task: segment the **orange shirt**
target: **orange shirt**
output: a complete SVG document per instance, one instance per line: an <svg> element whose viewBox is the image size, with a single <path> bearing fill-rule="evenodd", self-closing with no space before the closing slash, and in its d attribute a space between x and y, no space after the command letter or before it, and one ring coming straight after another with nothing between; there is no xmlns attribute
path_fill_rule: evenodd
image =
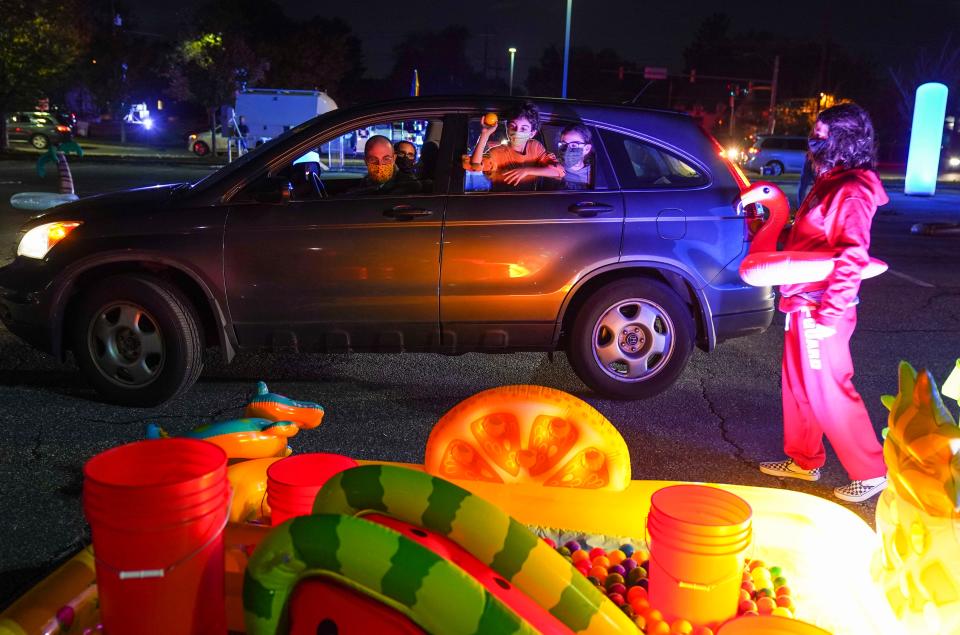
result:
<svg viewBox="0 0 960 635"><path fill-rule="evenodd" d="M471 155L463 155L463 166L465 170L474 171L481 171L490 178L492 186L496 189L500 189L504 186L503 173L512 169L526 166L531 167L550 167L555 169L557 178L562 178L564 174L564 169L539 141L530 139L527 143L523 153L518 152L509 145L497 145L490 149L484 154L482 163L478 166L471 163Z"/></svg>

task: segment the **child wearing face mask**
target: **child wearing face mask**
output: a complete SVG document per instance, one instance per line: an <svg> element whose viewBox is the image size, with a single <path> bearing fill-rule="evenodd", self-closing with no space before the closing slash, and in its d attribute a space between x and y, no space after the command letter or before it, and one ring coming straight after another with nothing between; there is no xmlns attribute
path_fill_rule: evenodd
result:
<svg viewBox="0 0 960 635"><path fill-rule="evenodd" d="M559 152L559 158L565 172L564 180L564 189L571 190L584 190L590 188L591 178L591 164L590 157L592 150L592 135L588 128L580 124L573 124L564 128L560 135Z"/></svg>
<svg viewBox="0 0 960 635"><path fill-rule="evenodd" d="M507 128L508 144L496 146L484 152L489 140L496 130L497 125L489 126L484 123L477 143L472 154L463 156L463 166L465 170L484 173L491 180L491 189L500 191L530 185L536 177L560 179L564 178L564 170L553 155L549 154L541 143L533 138L539 128L539 114L535 104L527 103L520 106L509 114Z"/></svg>

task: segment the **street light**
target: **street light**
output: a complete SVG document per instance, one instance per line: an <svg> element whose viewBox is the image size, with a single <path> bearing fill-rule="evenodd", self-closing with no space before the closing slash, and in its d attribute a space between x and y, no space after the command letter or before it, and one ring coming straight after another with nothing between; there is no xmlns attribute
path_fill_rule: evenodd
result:
<svg viewBox="0 0 960 635"><path fill-rule="evenodd" d="M567 96L568 74L569 58L570 38L571 24L572 4L573 0L567 0L566 9L565 41L564 46L563 70L562 83L562 92L561 97L565 99Z"/></svg>
<svg viewBox="0 0 960 635"><path fill-rule="evenodd" d="M508 51L510 55L509 83L509 93L512 97L513 91L514 65L515 59L515 55L518 50L514 47L510 47Z"/></svg>

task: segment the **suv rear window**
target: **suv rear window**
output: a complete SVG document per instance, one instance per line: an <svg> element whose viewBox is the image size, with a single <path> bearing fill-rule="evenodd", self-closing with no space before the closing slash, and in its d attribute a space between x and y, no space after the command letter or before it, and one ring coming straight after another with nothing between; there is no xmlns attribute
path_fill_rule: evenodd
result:
<svg viewBox="0 0 960 635"><path fill-rule="evenodd" d="M603 129L602 136L609 155L614 164L622 189L634 189L692 187L705 185L708 181L707 177L700 171L689 163L664 150L634 138Z"/></svg>
<svg viewBox="0 0 960 635"><path fill-rule="evenodd" d="M791 139L787 141L787 149L791 150L802 151L806 151L808 148L807 140L803 139Z"/></svg>

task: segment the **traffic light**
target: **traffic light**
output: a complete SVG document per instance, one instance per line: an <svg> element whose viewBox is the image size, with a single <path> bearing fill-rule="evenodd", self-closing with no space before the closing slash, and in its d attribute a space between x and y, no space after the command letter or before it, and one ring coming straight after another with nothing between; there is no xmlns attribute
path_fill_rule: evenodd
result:
<svg viewBox="0 0 960 635"><path fill-rule="evenodd" d="M689 75L689 82L691 83L695 83L696 81L696 69L691 69Z"/></svg>

